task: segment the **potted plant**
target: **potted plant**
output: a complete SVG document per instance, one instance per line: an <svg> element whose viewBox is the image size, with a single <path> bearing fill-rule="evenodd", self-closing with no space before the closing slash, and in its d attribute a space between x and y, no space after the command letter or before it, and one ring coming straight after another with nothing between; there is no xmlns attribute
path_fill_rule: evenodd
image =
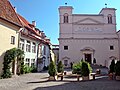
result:
<svg viewBox="0 0 120 90"><path fill-rule="evenodd" d="M112 61L109 68L110 68L109 75L109 79L112 80L113 78L113 77L115 70L115 61L113 59Z"/></svg>
<svg viewBox="0 0 120 90"><path fill-rule="evenodd" d="M56 66L54 62L52 61L51 61L49 66L48 69L49 76L49 80L56 80L56 76L55 78L57 71L56 70Z"/></svg>
<svg viewBox="0 0 120 90"><path fill-rule="evenodd" d="M115 66L115 70L116 80L120 80L120 61L117 61L116 65Z"/></svg>
<svg viewBox="0 0 120 90"><path fill-rule="evenodd" d="M83 81L84 80L89 80L90 68L89 70L88 63L86 62L82 62L81 73Z"/></svg>

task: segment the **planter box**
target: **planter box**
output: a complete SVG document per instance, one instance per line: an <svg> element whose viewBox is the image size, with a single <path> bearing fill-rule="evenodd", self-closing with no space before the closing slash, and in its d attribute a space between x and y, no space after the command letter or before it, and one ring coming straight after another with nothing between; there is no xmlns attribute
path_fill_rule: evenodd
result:
<svg viewBox="0 0 120 90"><path fill-rule="evenodd" d="M52 77L54 76L49 76L49 80L52 81L56 81L57 80L57 76Z"/></svg>
<svg viewBox="0 0 120 90"><path fill-rule="evenodd" d="M109 76L109 80L113 80L113 73L110 73Z"/></svg>
<svg viewBox="0 0 120 90"><path fill-rule="evenodd" d="M116 76L116 80L120 80L120 76Z"/></svg>
<svg viewBox="0 0 120 90"><path fill-rule="evenodd" d="M89 76L82 76L82 80L89 80Z"/></svg>

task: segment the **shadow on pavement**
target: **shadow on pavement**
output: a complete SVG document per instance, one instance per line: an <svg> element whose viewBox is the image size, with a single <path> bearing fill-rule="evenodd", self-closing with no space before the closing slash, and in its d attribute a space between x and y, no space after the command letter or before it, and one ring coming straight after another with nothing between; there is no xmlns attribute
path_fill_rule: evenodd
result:
<svg viewBox="0 0 120 90"><path fill-rule="evenodd" d="M66 80L60 81L52 81L53 82L59 83L58 85L50 85L52 84L43 86L40 87L36 87L35 89L32 90L120 90L120 82L113 80L108 80L108 78L106 77L101 77L103 78L99 78L95 80L85 81L78 81L80 82L76 81L70 81ZM31 83L42 83L49 82L48 80L47 81L43 81L33 82L28 82ZM63 83L60 82L65 82ZM51 80L50 82L51 83Z"/></svg>

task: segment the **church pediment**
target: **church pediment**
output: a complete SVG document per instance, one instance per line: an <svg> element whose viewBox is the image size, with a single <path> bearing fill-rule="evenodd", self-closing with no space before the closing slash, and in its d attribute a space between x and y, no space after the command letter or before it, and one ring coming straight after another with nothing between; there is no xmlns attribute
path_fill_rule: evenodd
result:
<svg viewBox="0 0 120 90"><path fill-rule="evenodd" d="M96 51L92 48L90 47L86 47L82 49L80 50L82 51Z"/></svg>
<svg viewBox="0 0 120 90"><path fill-rule="evenodd" d="M89 18L84 18L86 19L83 19L73 23L74 24L79 24L77 25L82 24L102 24L102 23L93 19Z"/></svg>
<svg viewBox="0 0 120 90"><path fill-rule="evenodd" d="M66 56L61 59L63 60L68 59L66 60L70 59L70 58Z"/></svg>

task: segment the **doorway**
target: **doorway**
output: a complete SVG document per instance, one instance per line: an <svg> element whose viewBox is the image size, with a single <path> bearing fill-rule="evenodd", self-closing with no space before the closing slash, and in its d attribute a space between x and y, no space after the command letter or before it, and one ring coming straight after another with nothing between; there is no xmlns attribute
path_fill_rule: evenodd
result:
<svg viewBox="0 0 120 90"><path fill-rule="evenodd" d="M86 61L91 64L91 54L85 54L85 61Z"/></svg>

